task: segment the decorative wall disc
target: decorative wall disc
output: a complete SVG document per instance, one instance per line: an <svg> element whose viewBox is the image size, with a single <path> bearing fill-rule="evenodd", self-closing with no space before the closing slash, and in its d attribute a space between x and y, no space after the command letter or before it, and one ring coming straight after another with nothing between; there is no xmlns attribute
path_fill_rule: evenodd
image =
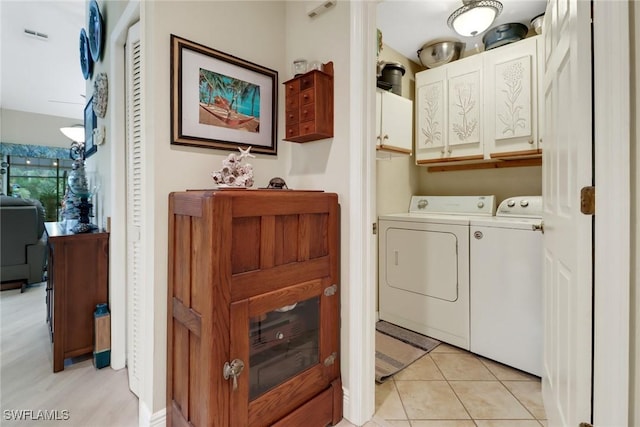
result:
<svg viewBox="0 0 640 427"><path fill-rule="evenodd" d="M97 117L104 118L106 114L107 109L108 97L108 78L106 73L102 72L97 75L94 84L93 109Z"/></svg>
<svg viewBox="0 0 640 427"><path fill-rule="evenodd" d="M94 62L98 62L101 56L104 33L104 25L97 1L95 0L91 0L89 7L88 37L91 56Z"/></svg>
<svg viewBox="0 0 640 427"><path fill-rule="evenodd" d="M83 76L86 81L90 77L92 68L92 60L89 51L89 40L86 32L83 27L80 32L79 45L80 63Z"/></svg>

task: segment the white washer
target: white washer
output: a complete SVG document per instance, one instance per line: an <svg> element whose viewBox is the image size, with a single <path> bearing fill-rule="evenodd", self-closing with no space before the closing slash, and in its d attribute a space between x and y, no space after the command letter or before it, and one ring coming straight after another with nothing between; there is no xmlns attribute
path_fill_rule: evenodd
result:
<svg viewBox="0 0 640 427"><path fill-rule="evenodd" d="M469 230L470 218L477 216L492 216L495 212L495 196L413 196L408 213L381 215L379 221L379 313L380 319L468 350L469 346Z"/></svg>
<svg viewBox="0 0 640 427"><path fill-rule="evenodd" d="M471 338L470 351L537 376L542 374L543 337L542 298L543 239L542 232L542 197L538 196L511 197L500 204L495 217L471 220L470 263L470 296Z"/></svg>

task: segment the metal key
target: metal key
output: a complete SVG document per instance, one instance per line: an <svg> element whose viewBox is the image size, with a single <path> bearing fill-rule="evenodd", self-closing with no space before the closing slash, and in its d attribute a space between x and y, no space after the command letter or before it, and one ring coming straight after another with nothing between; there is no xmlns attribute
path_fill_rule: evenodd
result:
<svg viewBox="0 0 640 427"><path fill-rule="evenodd" d="M244 361L237 359L235 359L230 363L226 361L223 370L223 375L225 380L228 380L231 376L233 379L233 384L232 389L233 391L237 390L238 385L237 378L240 374L244 368Z"/></svg>

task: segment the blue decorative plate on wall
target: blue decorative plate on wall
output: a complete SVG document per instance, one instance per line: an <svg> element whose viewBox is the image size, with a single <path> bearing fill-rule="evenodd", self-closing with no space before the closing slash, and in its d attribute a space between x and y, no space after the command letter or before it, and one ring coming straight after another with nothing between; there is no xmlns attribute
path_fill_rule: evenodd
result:
<svg viewBox="0 0 640 427"><path fill-rule="evenodd" d="M89 15L88 30L89 44L91 56L94 62L98 62L101 55L103 35L103 21L100 13L98 4L96 0L91 0L89 7Z"/></svg>
<svg viewBox="0 0 640 427"><path fill-rule="evenodd" d="M89 40L86 32L83 27L80 32L79 44L80 58L80 63L83 76L86 81L90 77L92 68L92 60L90 56L89 49Z"/></svg>

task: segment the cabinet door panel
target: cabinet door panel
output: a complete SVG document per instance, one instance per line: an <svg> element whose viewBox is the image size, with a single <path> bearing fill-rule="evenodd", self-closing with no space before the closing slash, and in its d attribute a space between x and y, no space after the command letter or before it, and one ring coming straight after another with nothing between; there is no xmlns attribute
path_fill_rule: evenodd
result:
<svg viewBox="0 0 640 427"><path fill-rule="evenodd" d="M335 376L334 367L338 366L337 360L332 364L323 363L329 354L337 353L337 327L332 327L331 323L337 314L337 294L325 293L328 281L319 279L301 283L231 304L231 350L230 359L241 359L244 363L244 369L237 379L237 389L233 389L232 379L229 383L231 412L240 414L236 420L231 417L231 425L243 425L266 426L282 417L327 387Z"/></svg>
<svg viewBox="0 0 640 427"><path fill-rule="evenodd" d="M447 69L447 151L448 157L456 157L483 154L483 147L481 135L484 117L482 110L483 96L482 85L482 59L480 55L476 55L448 64Z"/></svg>
<svg viewBox="0 0 640 427"><path fill-rule="evenodd" d="M412 101L389 92L383 92L380 112L381 122L380 126L381 146L391 149L404 150L410 153L412 150L413 135L412 122Z"/></svg>
<svg viewBox="0 0 640 427"><path fill-rule="evenodd" d="M446 122L445 121L445 87L446 83L445 79L446 75L444 69L433 69L416 74L416 129L415 133L416 149L416 160L439 158L444 155Z"/></svg>
<svg viewBox="0 0 640 427"><path fill-rule="evenodd" d="M485 58L487 127L485 133L487 148L490 157L500 157L524 153L537 154L537 121L538 117L537 106L537 49L536 45L538 36L515 43L497 48L486 53Z"/></svg>

